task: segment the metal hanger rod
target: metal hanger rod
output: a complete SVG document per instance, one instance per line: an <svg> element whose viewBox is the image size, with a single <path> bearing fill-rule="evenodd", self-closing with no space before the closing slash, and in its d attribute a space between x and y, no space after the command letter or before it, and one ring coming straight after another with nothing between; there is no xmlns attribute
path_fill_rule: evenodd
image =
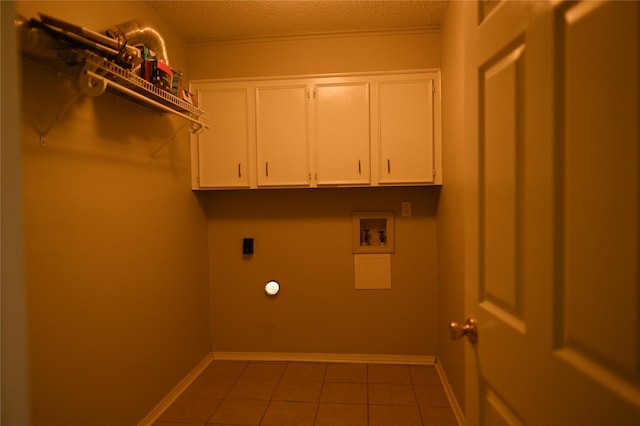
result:
<svg viewBox="0 0 640 426"><path fill-rule="evenodd" d="M184 114L153 100L130 89L108 79L90 70L84 70L90 77L100 81L104 81L108 85L131 96L171 113L179 116L184 119L192 122L203 128L208 129L209 126L189 116Z"/></svg>

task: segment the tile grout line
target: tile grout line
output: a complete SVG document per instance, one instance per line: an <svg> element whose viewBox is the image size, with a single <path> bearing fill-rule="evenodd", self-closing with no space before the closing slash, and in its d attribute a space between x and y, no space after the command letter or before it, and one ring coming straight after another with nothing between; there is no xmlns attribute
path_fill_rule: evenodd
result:
<svg viewBox="0 0 640 426"><path fill-rule="evenodd" d="M285 364L283 369L271 394L264 413L260 420L259 425L262 425L267 413L271 407L273 402L274 402L274 397L277 390L280 384L289 365L289 361L285 361Z"/></svg>
<svg viewBox="0 0 640 426"><path fill-rule="evenodd" d="M324 387L326 381L329 364L330 363L324 363L325 366L320 388L320 391L318 396L318 400L316 406L316 411L313 424L315 426L318 420L319 409L321 401L322 394Z"/></svg>
<svg viewBox="0 0 640 426"><path fill-rule="evenodd" d="M216 413L220 408L231 392L233 388L238 382L240 378L243 373L247 368L250 362L246 362L244 366L237 375L235 375L233 382L229 387L220 400L220 401L215 410L211 414L205 424L206 426L211 421Z"/></svg>
<svg viewBox="0 0 640 426"><path fill-rule="evenodd" d="M367 399L366 411L366 415L367 425L371 424L370 423L370 407L369 386L369 368L370 364L368 362L366 365L366 372L365 377L366 389L365 387Z"/></svg>
<svg viewBox="0 0 640 426"><path fill-rule="evenodd" d="M415 386L416 386L413 375L411 371L411 367L407 366L411 383L411 387L420 418L420 420L423 426L427 425L426 424L425 418L424 418L422 410L419 403Z"/></svg>

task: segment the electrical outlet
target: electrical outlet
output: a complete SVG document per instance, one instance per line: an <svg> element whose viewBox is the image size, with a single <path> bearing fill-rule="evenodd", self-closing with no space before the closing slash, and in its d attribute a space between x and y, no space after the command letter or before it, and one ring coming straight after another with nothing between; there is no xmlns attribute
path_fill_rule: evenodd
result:
<svg viewBox="0 0 640 426"><path fill-rule="evenodd" d="M243 241L243 247L242 249L243 255L252 255L254 250L254 242L253 238L244 238Z"/></svg>

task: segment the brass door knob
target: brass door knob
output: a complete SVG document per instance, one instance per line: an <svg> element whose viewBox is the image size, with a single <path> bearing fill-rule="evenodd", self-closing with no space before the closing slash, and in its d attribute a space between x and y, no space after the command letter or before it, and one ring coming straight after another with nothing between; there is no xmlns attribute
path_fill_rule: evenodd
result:
<svg viewBox="0 0 640 426"><path fill-rule="evenodd" d="M465 324L461 325L455 322L451 322L449 326L450 335L453 340L456 340L466 336L469 342L473 344L476 343L478 337L477 328L477 321L473 318L468 318Z"/></svg>

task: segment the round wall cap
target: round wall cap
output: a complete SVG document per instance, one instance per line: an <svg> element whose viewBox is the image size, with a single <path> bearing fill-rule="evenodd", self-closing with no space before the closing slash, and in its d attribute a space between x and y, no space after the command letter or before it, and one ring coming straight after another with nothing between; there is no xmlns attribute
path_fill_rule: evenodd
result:
<svg viewBox="0 0 640 426"><path fill-rule="evenodd" d="M280 289L280 286L278 282L274 280L271 280L265 284L265 293L270 296L274 296L278 294Z"/></svg>

